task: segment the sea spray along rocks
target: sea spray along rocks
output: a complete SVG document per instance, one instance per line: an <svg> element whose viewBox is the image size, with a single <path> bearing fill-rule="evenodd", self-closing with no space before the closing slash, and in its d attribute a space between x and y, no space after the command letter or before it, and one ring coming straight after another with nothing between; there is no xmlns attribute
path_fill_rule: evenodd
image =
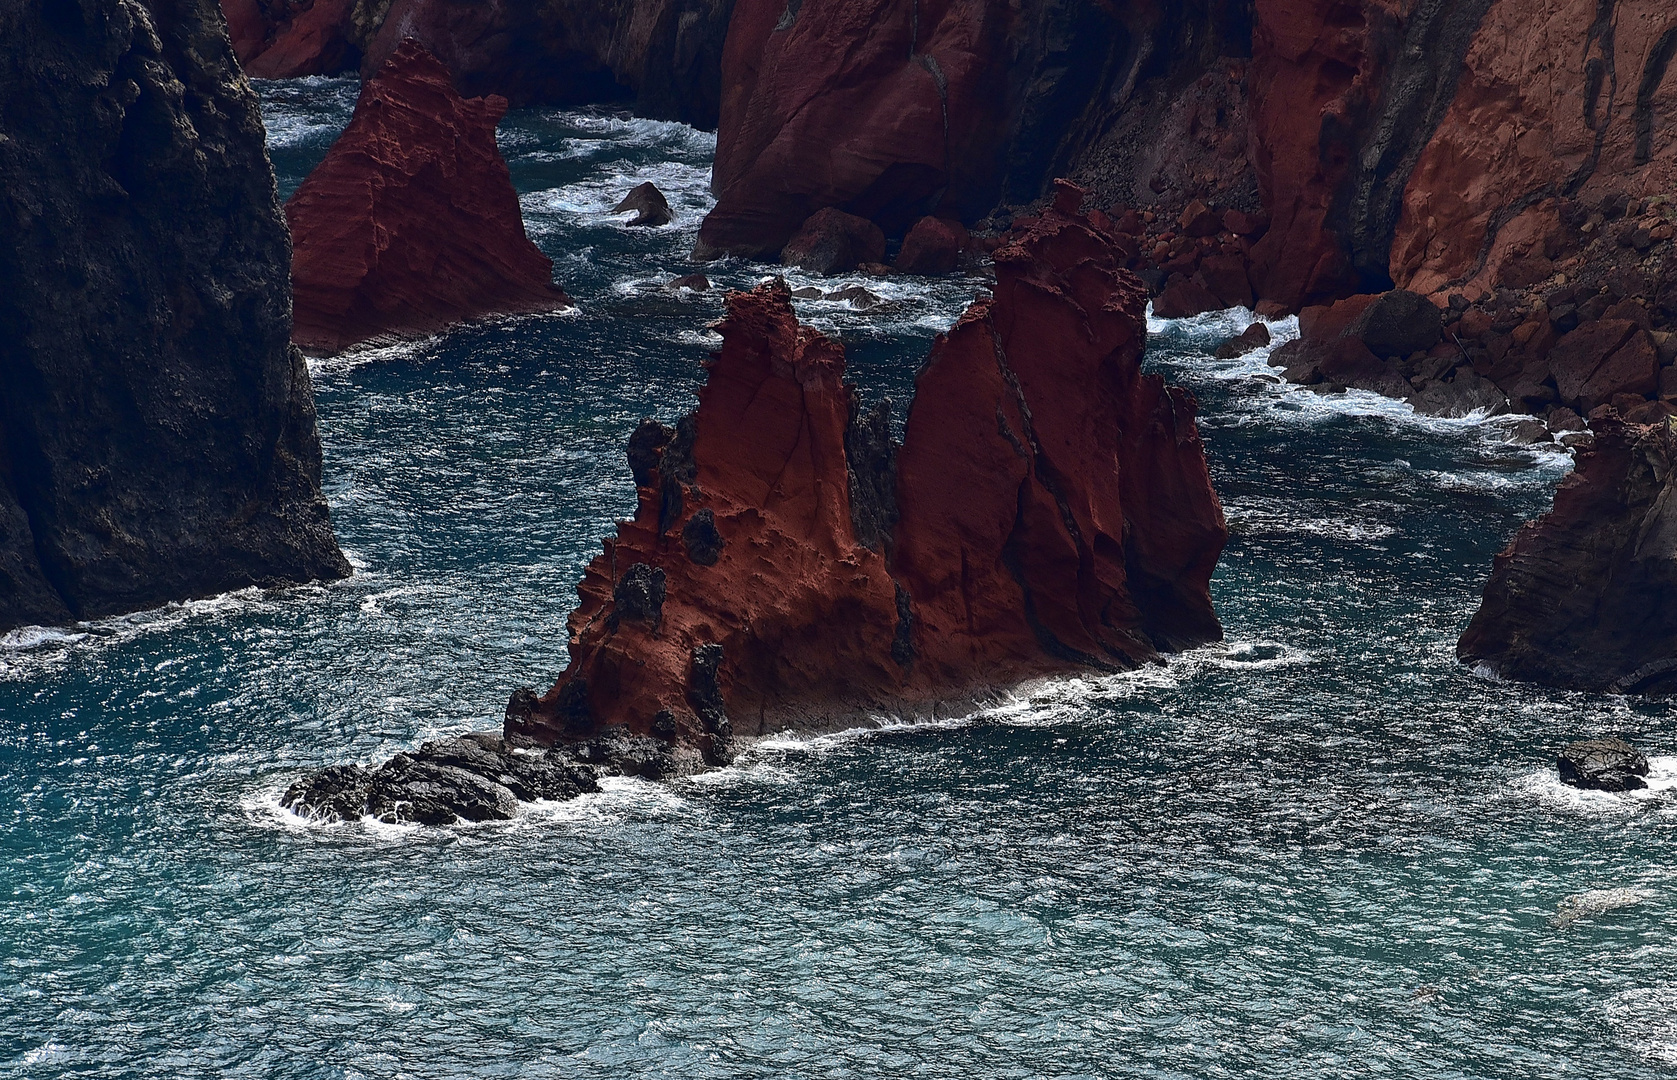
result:
<svg viewBox="0 0 1677 1080"><path fill-rule="evenodd" d="M1647 758L1627 741L1609 736L1576 741L1563 748L1557 758L1557 767L1562 782L1577 788L1613 791L1639 790L1647 786L1645 778L1651 771Z"/></svg>
<svg viewBox="0 0 1677 1080"><path fill-rule="evenodd" d="M403 799L439 819L436 800L460 792L459 817L501 813L507 753L529 754L548 764L663 778L731 760L742 740L782 729L824 730L880 715L920 715L992 696L1026 679L1068 672L1122 670L1222 636L1209 598L1209 578L1228 535L1193 420L1192 396L1139 371L1145 335L1142 287L1116 264L1114 238L1077 212L1078 190L1066 185L1057 204L998 249L995 298L978 301L936 345L918 380L903 446L893 444L885 407L866 408L845 380L843 347L797 321L783 282L732 295L697 408L673 427L644 420L627 444L638 508L585 571L570 621L571 663L547 694L514 693L501 735L472 736L484 751L440 763L475 774L477 781L405 762L396 770L329 770L295 786L286 801L313 816L404 815ZM426 787L405 796L408 776Z"/></svg>
<svg viewBox="0 0 1677 1080"><path fill-rule="evenodd" d="M632 444L640 505L586 572L572 625L572 664L546 696L514 700L507 736L554 744L615 727L669 737L715 761L728 760L731 739L792 727L828 727L872 711L920 711L1054 672L1127 668L1221 636L1209 599L1208 580L1227 535L1193 421L1193 398L1138 370L1145 337L1140 284L1118 267L1112 238L1076 211L1078 192L1066 184L1061 201L997 251L996 297L975 304L934 350L919 378L900 450L844 383L842 348L796 322L784 285L734 295L698 409L673 430L643 427Z"/></svg>
<svg viewBox="0 0 1677 1080"><path fill-rule="evenodd" d="M495 128L507 105L498 97L464 100L453 90L447 70L416 43L408 41L362 90L349 126L285 205L293 236L294 341L310 352L332 353L369 338L422 336L483 315L557 310L571 306L567 295L552 283L552 263L526 236L517 197L495 141Z"/></svg>
<svg viewBox="0 0 1677 1080"><path fill-rule="evenodd" d="M350 571L335 542L320 485L321 456L309 377L301 356L289 344L288 247L256 98L234 62L217 8L207 0L70 0L0 8L0 412L0 629L108 615L242 587L341 577Z"/></svg>
<svg viewBox="0 0 1677 1080"><path fill-rule="evenodd" d="M467 4L452 0L223 0L233 44L241 63L254 78L284 78L359 70L370 78L406 39L415 39L452 70L458 90L471 97L497 93L519 107L535 104L567 106L606 102L631 103L638 114L714 129L719 105L721 59L731 0L646 0L604 5L585 0L499 0Z"/></svg>
<svg viewBox="0 0 1677 1080"><path fill-rule="evenodd" d="M1481 605L1458 644L1458 656L1469 665L1484 665L1504 678L1593 691L1667 693L1677 690L1677 494L1672 484L1677 440L1669 423L1634 426L1611 414L1596 419L1594 449L1580 456L1576 472L1561 482L1551 511L1522 527L1505 551L1496 556Z"/></svg>

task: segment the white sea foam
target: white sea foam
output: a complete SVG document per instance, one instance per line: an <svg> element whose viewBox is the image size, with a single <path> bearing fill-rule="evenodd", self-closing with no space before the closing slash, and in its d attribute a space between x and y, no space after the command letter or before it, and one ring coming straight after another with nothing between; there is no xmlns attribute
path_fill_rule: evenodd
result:
<svg viewBox="0 0 1677 1080"><path fill-rule="evenodd" d="M281 804L285 792L300 773L269 781L243 795L238 804L242 817L250 826L333 839L367 838L389 842L426 840L441 836L523 831L568 823L591 825L616 822L632 818L663 817L690 812L693 807L672 785L633 777L607 776L599 780L600 791L565 800L539 800L520 804L516 816L509 820L477 822L459 821L444 827L429 827L411 823L389 823L367 815L355 821L328 820L294 812ZM373 755L380 762L403 748L393 747ZM435 731L414 741L418 743L447 734Z"/></svg>
<svg viewBox="0 0 1677 1080"><path fill-rule="evenodd" d="M1562 783L1556 769L1552 766L1531 770L1515 778L1512 790L1524 796L1534 798L1550 808L1595 814L1621 814L1642 811L1651 808L1670 808L1677 812L1668 793L1677 790L1677 756L1650 756L1650 770L1646 788L1625 792L1610 792L1580 789Z"/></svg>
<svg viewBox="0 0 1677 1080"><path fill-rule="evenodd" d="M543 217L556 215L590 224L613 225L628 229L632 214L612 210L632 188L650 181L664 194L672 210L673 222L654 231L694 231L715 202L709 192L709 168L671 161L636 165L618 161L597 170L584 179L565 186L526 193L519 200L530 232L552 232L555 225L542 221Z"/></svg>
<svg viewBox="0 0 1677 1080"><path fill-rule="evenodd" d="M1604 1010L1608 1024L1621 1043L1649 1063L1664 1066L1677 1066L1677 984L1628 990L1615 995L1606 1003Z"/></svg>

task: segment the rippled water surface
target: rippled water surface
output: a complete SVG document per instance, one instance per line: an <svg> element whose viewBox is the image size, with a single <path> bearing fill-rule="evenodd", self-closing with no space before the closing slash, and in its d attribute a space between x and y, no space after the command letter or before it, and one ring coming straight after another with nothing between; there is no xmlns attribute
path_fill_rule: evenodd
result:
<svg viewBox="0 0 1677 1080"><path fill-rule="evenodd" d="M1674 802L1563 790L1548 765L1556 744L1579 732L1627 732L1661 755L1677 749L1665 705L1494 685L1460 669L1451 655L1494 552L1569 466L1558 452L1510 447L1498 421L1421 421L1393 403L1276 387L1261 360L1209 360L1231 317L1156 324L1150 362L1200 395L1204 435L1234 533L1213 587L1229 641L1141 673L1044 685L992 711L939 726L763 744L736 767L667 786L633 781L502 824L439 830L301 826L276 809L276 794L305 767L381 758L439 733L494 726L513 686L547 681L564 665L564 625L580 569L633 500L620 446L640 415L675 417L688 406L721 304L715 294L670 293L707 201L709 136L672 124L536 111L509 115L501 136L529 223L580 313L468 327L443 339L326 362L314 368L334 523L359 572L333 585L234 595L61 631L18 631L0 649L0 789L11 816L0 846L0 1075L216 1077L1448 1077L1661 1076L1677 1071ZM897 302L884 314L806 302L803 316L845 339L858 382L901 403L932 332L953 320L981 281L868 283ZM305 80L263 87L282 192L289 193L347 119L354 83ZM658 182L680 215L671 228L631 231L608 208L642 179ZM1643 902L1555 929L1556 904L1574 893L1617 885L1643 889ZM720 284L745 285L773 270L738 262L708 271ZM1659 788L1677 785L1677 758L1657 758Z"/></svg>

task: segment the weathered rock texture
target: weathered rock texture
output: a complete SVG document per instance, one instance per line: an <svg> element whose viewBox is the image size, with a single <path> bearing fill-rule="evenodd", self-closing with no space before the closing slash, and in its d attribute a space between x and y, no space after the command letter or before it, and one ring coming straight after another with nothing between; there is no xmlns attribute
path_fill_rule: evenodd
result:
<svg viewBox="0 0 1677 1080"><path fill-rule="evenodd" d="M498 97L464 100L454 91L444 66L409 40L363 89L349 126L285 205L293 236L294 341L307 350L328 354L373 337L427 335L464 320L490 314L555 310L571 306L568 297L551 281L552 263L526 236L516 193L495 141L495 128L507 105Z"/></svg>
<svg viewBox="0 0 1677 1080"><path fill-rule="evenodd" d="M364 78L375 74L405 39L416 39L450 68L460 92L467 96L501 95L518 107L531 104L570 105L615 101L630 103L639 114L715 128L719 104L721 56L733 0L312 0L223 0L235 49L252 77L278 78L361 69Z"/></svg>
<svg viewBox="0 0 1677 1080"><path fill-rule="evenodd" d="M234 62L217 8L204 0L67 0L0 9L0 430L0 628L106 615L241 587L346 575L320 490L320 450L307 369L288 339L287 242L255 97Z"/></svg>
<svg viewBox="0 0 1677 1080"><path fill-rule="evenodd" d="M1578 741L1565 746L1557 756L1557 769L1563 783L1583 789L1623 791L1647 788L1645 777L1652 771L1647 758L1631 744L1621 739L1610 737L1598 737Z"/></svg>
<svg viewBox="0 0 1677 1080"><path fill-rule="evenodd" d="M1484 664L1505 678L1587 690L1668 693L1677 688L1677 494L1670 469L1677 460L1677 437L1667 422L1648 426L1627 424L1610 415L1595 420L1595 449L1580 456L1577 471L1561 483L1552 511L1521 529L1507 549L1496 557L1482 603L1458 645L1458 656L1469 665Z"/></svg>
<svg viewBox="0 0 1677 1080"><path fill-rule="evenodd" d="M1075 212L1076 190L1066 187L1062 201L996 251L997 289L939 341L918 380L903 447L892 446L883 412L863 409L844 380L842 347L797 323L783 285L733 296L698 409L672 430L647 421L629 444L640 504L585 574L571 622L572 664L546 696L516 696L506 719L508 736L548 743L583 739L614 726L696 748L712 761L727 759L735 735L827 724L864 712L914 710L989 692L1025 678L1068 670L1126 668L1220 636L1207 586L1227 533L1207 472L1189 395L1141 372L1144 292L1118 265L1115 239Z"/></svg>
<svg viewBox="0 0 1677 1080"><path fill-rule="evenodd" d="M1244 38L1241 4L1206 3L1105 5L1043 0L1008 6L968 0L928 5L911 0L739 0L730 25L722 72L722 101L713 185L719 201L701 231L699 254L774 255L808 216L831 205L875 221L899 237L916 219L933 212L970 222L987 215L999 200L1028 201L1043 193L1051 176L1063 174L1081 150L1104 134L1142 79L1201 72L1225 42Z"/></svg>

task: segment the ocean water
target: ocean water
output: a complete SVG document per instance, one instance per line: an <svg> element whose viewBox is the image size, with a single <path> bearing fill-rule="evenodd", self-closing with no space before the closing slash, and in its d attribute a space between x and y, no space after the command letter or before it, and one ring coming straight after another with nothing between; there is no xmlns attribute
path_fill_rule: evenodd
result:
<svg viewBox="0 0 1677 1080"><path fill-rule="evenodd" d="M1228 641L1132 674L1041 683L984 712L932 725L762 743L734 767L669 785L626 780L506 823L444 829L304 825L277 808L277 794L305 768L379 759L439 734L493 726L515 685L544 685L564 666L564 624L580 569L633 501L621 444L642 414L672 419L689 406L720 299L670 291L705 205L710 137L679 126L597 114L529 111L509 115L501 136L533 235L580 306L577 314L503 321L314 365L330 503L356 576L332 585L241 593L61 630L19 630L0 643L0 1077L1653 1077L1677 1074L1677 733L1665 704L1503 685L1460 668L1452 656L1493 554L1571 465L1560 451L1510 446L1506 420L1421 420L1404 406L1359 394L1324 397L1275 383L1262 359L1210 360L1237 315L1155 323L1149 363L1199 394L1205 442L1234 533L1213 585ZM895 303L867 314L820 301L800 305L805 318L844 338L859 383L902 402L932 333L954 320L980 280L868 282ZM281 189L291 191L348 118L354 83L316 79L262 87ZM1627 733L1656 756L1655 791L1623 797L1561 788L1550 764L1560 742L1599 732ZM643 178L659 183L680 217L666 229L630 231L606 210ZM1555 927L1558 904L1588 889L1640 889L1641 902ZM708 271L719 284L748 285L774 268L734 262Z"/></svg>

